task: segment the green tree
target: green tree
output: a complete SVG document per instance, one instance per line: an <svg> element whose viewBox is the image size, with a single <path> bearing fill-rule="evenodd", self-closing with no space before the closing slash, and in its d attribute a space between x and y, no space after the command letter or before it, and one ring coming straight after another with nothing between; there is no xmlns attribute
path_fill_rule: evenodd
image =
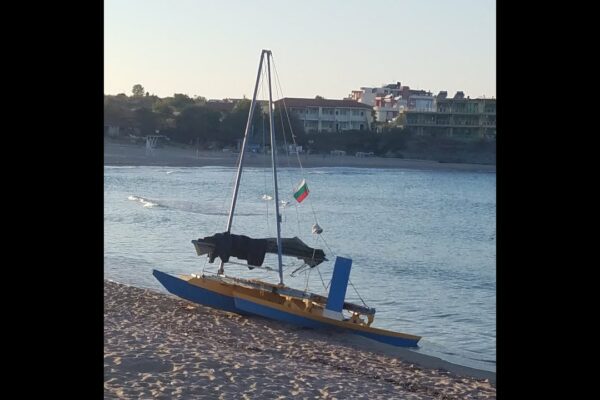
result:
<svg viewBox="0 0 600 400"><path fill-rule="evenodd" d="M145 91L142 85L138 84L135 84L132 89L133 96L136 97L143 97L145 92Z"/></svg>
<svg viewBox="0 0 600 400"><path fill-rule="evenodd" d="M293 113L288 108L286 116L286 110L282 107L282 103L278 103L275 108L274 113L274 121L275 131L277 134L277 141L281 141L282 133L286 143L289 145L294 143L294 139L297 145L305 146L307 143L307 138L304 129L303 122ZM294 138L291 137L293 133Z"/></svg>
<svg viewBox="0 0 600 400"><path fill-rule="evenodd" d="M159 123L158 115L154 113L148 108L140 108L134 111L135 119L142 135L153 135L158 127Z"/></svg>
<svg viewBox="0 0 600 400"><path fill-rule="evenodd" d="M154 103L153 107L153 111L158 114L162 116L164 118L169 118L173 116L173 110L172 108L167 102L158 100L160 101Z"/></svg>
<svg viewBox="0 0 600 400"><path fill-rule="evenodd" d="M195 97L194 95L194 100L195 104L202 105L206 104L207 100L206 98L202 96L196 95Z"/></svg>
<svg viewBox="0 0 600 400"><path fill-rule="evenodd" d="M395 127L391 127L390 129L386 129L379 135L377 135L377 141L375 147L375 153L382 156L389 155L394 155L398 156L400 155L399 151L405 151L412 136L410 131L406 129L402 129Z"/></svg>
<svg viewBox="0 0 600 400"><path fill-rule="evenodd" d="M403 112L401 112L394 120L390 122L390 126L395 127L403 127L406 123L406 114Z"/></svg>
<svg viewBox="0 0 600 400"><path fill-rule="evenodd" d="M188 96L189 95L179 93L175 93L170 101L170 105L177 111L181 111L187 107L195 104L194 100Z"/></svg>
<svg viewBox="0 0 600 400"><path fill-rule="evenodd" d="M219 113L202 106L189 106L182 111L180 115L177 116L176 121L177 127L174 133L174 140L184 143L191 143L197 140L204 143L208 141L219 140Z"/></svg>
<svg viewBox="0 0 600 400"><path fill-rule="evenodd" d="M242 139L245 131L249 113L251 101L243 98L242 100L238 101L231 112L226 115L221 124L221 133L220 138L222 142L230 145L234 145L238 139ZM259 102L257 104L253 117L251 129L250 133L254 142L262 142L263 116L262 109ZM265 126L268 132L268 118Z"/></svg>
<svg viewBox="0 0 600 400"><path fill-rule="evenodd" d="M129 127L133 125L134 115L128 107L126 101L123 101L123 97L119 96L105 96L104 101L104 120L107 124L125 127ZM125 95L124 99L128 99Z"/></svg>

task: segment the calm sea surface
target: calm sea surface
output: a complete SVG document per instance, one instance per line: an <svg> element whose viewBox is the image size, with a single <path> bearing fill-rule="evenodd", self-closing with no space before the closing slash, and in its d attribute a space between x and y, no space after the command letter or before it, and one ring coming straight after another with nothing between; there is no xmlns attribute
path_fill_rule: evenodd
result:
<svg viewBox="0 0 600 400"><path fill-rule="evenodd" d="M308 288L324 295L332 273L334 255L353 258L350 280L360 295L349 285L347 300L361 304L361 299L378 310L373 326L423 336L418 351L463 365L495 371L496 320L496 173L347 168L316 168L303 170L311 193L299 206L292 197L293 188L302 178L301 169L278 169L280 199L290 203L282 209L282 236L289 237L297 236L310 246L322 248L331 260L312 270L289 275L303 263L297 259L284 257L284 280L287 285L299 289ZM176 274L197 273L216 270L218 262L210 265L205 257L198 257L190 240L225 231L234 180L235 169L222 167L107 167L104 174L104 276L116 281L165 291L150 273L153 268ZM273 197L271 172L258 168L244 168L232 232L258 238L275 236L274 202L261 198L266 194ZM226 274L277 281L277 274L263 270L249 271L246 267L226 264ZM324 231L320 237L312 236L311 229L315 216ZM265 265L276 267L276 256L267 255Z"/></svg>

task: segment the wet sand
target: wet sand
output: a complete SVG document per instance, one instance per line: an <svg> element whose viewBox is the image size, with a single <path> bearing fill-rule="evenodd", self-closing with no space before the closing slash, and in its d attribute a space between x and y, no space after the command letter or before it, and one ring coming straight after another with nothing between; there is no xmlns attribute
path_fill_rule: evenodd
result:
<svg viewBox="0 0 600 400"><path fill-rule="evenodd" d="M404 356L389 354L364 344L369 340L353 341L354 334L343 337L331 332L304 329L257 317L246 317L198 305L164 293L120 284L104 280L104 392L107 399L153 398L168 399L279 399L287 398L316 399L496 399L495 373L458 367L434 358L406 351Z"/></svg>
<svg viewBox="0 0 600 400"><path fill-rule="evenodd" d="M105 141L104 148L104 165L193 167L194 166L221 166L232 167L236 166L239 155L233 152L225 153L221 151L198 151L192 148L168 146L157 148L151 153L147 152L144 145L123 144L109 141ZM305 168L326 167L386 168L398 168L432 170L450 170L496 172L496 165L447 163L425 160L417 160L393 158L371 157L361 158L349 155L343 156L319 155L300 155L300 161ZM266 157L261 154L247 153L244 159L244 166L257 167L270 167L270 156ZM280 155L279 166L298 167L298 162L297 156L284 157Z"/></svg>

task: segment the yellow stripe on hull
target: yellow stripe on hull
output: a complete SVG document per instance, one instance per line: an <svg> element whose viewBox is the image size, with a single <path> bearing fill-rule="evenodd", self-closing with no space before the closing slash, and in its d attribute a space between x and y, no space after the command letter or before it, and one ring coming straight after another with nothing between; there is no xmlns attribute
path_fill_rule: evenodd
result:
<svg viewBox="0 0 600 400"><path fill-rule="evenodd" d="M413 340L421 340L420 336L413 335L390 331L358 324L347 321L340 321L317 315L314 313L302 310L297 307L290 307L286 306L262 299L252 295L242 293L234 289L233 295L238 298L294 315L305 318L311 319L325 324L337 326L342 328L376 334Z"/></svg>

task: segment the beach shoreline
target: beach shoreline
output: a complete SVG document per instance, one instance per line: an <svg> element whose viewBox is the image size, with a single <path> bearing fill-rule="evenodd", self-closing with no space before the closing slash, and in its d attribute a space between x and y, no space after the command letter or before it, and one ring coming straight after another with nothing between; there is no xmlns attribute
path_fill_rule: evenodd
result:
<svg viewBox="0 0 600 400"><path fill-rule="evenodd" d="M496 399L495 373L458 366L429 356L414 353L412 359L407 349L404 355L386 353L352 340L349 335L341 340L338 334L296 327L257 317L246 317L198 305L164 293L104 280L104 398L285 398L295 396L301 398L438 399Z"/></svg>
<svg viewBox="0 0 600 400"><path fill-rule="evenodd" d="M235 167L239 154L232 152L197 150L190 147L184 147L166 146L155 149L151 152L147 151L144 145L138 144L121 143L105 140L104 145L104 166L154 166L177 167L197 167L210 166ZM485 172L496 173L496 165L476 164L446 163L428 160L373 157L338 156L310 154L299 155L300 162L304 168L336 167L408 169L454 171ZM244 160L244 166L251 167L270 167L271 163L270 156L248 152ZM298 167L298 160L296 156L284 157L280 156L279 164L283 167Z"/></svg>

